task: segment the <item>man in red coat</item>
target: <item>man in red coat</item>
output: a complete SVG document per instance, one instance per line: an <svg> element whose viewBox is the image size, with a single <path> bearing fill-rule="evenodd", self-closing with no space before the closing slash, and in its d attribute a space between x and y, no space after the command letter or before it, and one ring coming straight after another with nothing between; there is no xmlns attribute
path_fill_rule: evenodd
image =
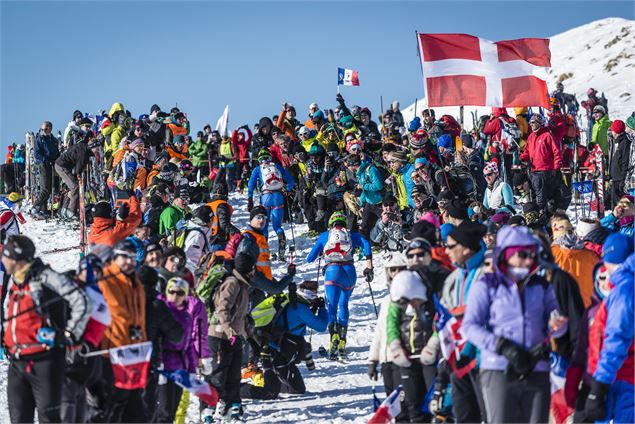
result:
<svg viewBox="0 0 635 424"><path fill-rule="evenodd" d="M545 125L543 116L534 113L531 118L529 124L531 131L524 150L520 157L522 162L530 162L531 168L530 180L536 196L536 203L545 211L550 200L554 201L554 208L566 210L571 200L571 191L564 185L561 172L562 164L562 155L561 144L555 140L553 136Z"/></svg>

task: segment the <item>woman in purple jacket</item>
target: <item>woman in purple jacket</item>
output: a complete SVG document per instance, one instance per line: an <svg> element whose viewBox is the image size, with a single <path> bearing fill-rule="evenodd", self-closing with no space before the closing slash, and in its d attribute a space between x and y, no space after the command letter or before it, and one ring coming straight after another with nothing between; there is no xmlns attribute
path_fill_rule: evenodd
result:
<svg viewBox="0 0 635 424"><path fill-rule="evenodd" d="M193 298L188 296L189 290L189 284L182 278L174 277L167 282L165 294L158 297L164 301L177 321L182 325L184 332L182 340L178 343L163 342L162 347L162 362L164 371L174 371L182 369L194 374L198 365L198 358L195 348L196 344L193 336L194 320L188 310L188 304L192 302ZM158 393L158 405L157 422L173 422L182 393L182 389L173 382L160 379Z"/></svg>
<svg viewBox="0 0 635 424"><path fill-rule="evenodd" d="M505 226L498 232L493 264L494 272L486 274L474 284L468 296L466 312L461 331L469 341L480 349L480 367L482 388L488 422L522 422L526 423L547 422L549 417L550 394L548 354L549 350L549 337L560 337L567 331L566 318L559 315L558 306L552 287L543 278L536 275L538 264L539 243L527 227L513 227Z"/></svg>

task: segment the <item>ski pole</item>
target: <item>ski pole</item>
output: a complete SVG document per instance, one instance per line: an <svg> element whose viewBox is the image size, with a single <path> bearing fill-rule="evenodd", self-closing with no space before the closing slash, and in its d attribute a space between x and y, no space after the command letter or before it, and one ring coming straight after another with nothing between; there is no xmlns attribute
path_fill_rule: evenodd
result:
<svg viewBox="0 0 635 424"><path fill-rule="evenodd" d="M378 312L374 297L374 296L370 282L368 279L366 279L369 289L370 292L373 305L376 316L378 319Z"/></svg>

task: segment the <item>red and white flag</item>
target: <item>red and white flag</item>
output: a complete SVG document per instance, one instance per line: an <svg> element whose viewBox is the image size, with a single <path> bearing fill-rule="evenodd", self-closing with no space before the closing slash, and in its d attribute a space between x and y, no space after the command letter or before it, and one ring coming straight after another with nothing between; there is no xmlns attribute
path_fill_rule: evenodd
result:
<svg viewBox="0 0 635 424"><path fill-rule="evenodd" d="M456 106L477 106L518 107L539 106L550 108L546 79L551 57L548 39L528 38L495 42L465 34L417 34L427 99L429 107Z"/></svg>
<svg viewBox="0 0 635 424"><path fill-rule="evenodd" d="M90 299L93 306L93 310L87 323L83 337L86 341L91 343L95 347L99 346L101 340L107 329L110 325L112 317L109 308L101 291L97 284L93 284L86 287L86 294Z"/></svg>
<svg viewBox="0 0 635 424"><path fill-rule="evenodd" d="M401 410L400 394L402 389L402 385L399 385L381 404L369 421L368 424L389 424L400 414Z"/></svg>
<svg viewBox="0 0 635 424"><path fill-rule="evenodd" d="M142 342L144 343L133 344L109 349L110 360L112 367L115 387L122 389L129 390L140 389L145 387L149 370L152 351L152 342Z"/></svg>

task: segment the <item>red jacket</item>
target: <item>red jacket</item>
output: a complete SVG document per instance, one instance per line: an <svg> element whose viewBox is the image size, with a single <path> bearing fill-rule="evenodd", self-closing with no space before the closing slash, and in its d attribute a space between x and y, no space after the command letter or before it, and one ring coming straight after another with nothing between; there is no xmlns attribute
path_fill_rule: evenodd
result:
<svg viewBox="0 0 635 424"><path fill-rule="evenodd" d="M491 136L493 141L501 141L501 134L503 127L501 120L502 119L510 123L516 121L507 115L505 108L492 108L492 113L494 117L486 122L483 129L483 134Z"/></svg>
<svg viewBox="0 0 635 424"><path fill-rule="evenodd" d="M237 147L239 160L243 163L249 162L249 151L251 143L252 137L252 132L248 128L246 129L247 137L246 139L244 135L241 137L239 137L238 129L234 130L232 134L232 141L235 147Z"/></svg>
<svg viewBox="0 0 635 424"><path fill-rule="evenodd" d="M291 155L287 153L282 152L280 148L277 144L273 144L269 149L272 159L280 164L285 168L291 166Z"/></svg>
<svg viewBox="0 0 635 424"><path fill-rule="evenodd" d="M562 143L563 139L566 134L567 130L565 119L561 112L557 111L552 114L549 118L548 127L557 142Z"/></svg>
<svg viewBox="0 0 635 424"><path fill-rule="evenodd" d="M520 161L531 161L531 171L547 171L558 170L562 168L562 153L560 143L557 142L546 127L542 127L538 132L532 132L529 136L524 150L520 157Z"/></svg>

